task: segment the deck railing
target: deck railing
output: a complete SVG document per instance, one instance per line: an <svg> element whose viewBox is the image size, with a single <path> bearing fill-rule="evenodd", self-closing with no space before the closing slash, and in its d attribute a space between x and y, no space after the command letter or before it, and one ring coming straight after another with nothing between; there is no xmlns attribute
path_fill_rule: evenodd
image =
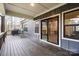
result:
<svg viewBox="0 0 79 59"><path fill-rule="evenodd" d="M1 34L0 32L0 50L4 41L5 43L6 32L2 32Z"/></svg>

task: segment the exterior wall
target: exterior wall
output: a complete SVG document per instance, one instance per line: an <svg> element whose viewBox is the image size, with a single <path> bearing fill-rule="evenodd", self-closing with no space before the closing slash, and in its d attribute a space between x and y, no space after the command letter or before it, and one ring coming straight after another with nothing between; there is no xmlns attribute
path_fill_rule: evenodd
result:
<svg viewBox="0 0 79 59"><path fill-rule="evenodd" d="M79 53L79 42L71 41L62 39L62 48L67 49L65 50L69 50L76 53Z"/></svg>
<svg viewBox="0 0 79 59"><path fill-rule="evenodd" d="M26 23L27 29L28 29L27 33L29 37L33 38L34 36L35 30L34 32L34 28L35 24L34 26L35 22L32 20L28 20Z"/></svg>
<svg viewBox="0 0 79 59"><path fill-rule="evenodd" d="M76 53L79 53L79 42L71 41L70 40L61 39L61 48L66 49L66 50L69 50ZM39 40L41 35L40 35L40 32L39 33L35 33L35 23L36 21L30 20L27 22L28 32L27 32L29 37L32 38L33 40ZM40 21L38 21L40 26ZM39 28L40 29L41 27L39 26L40 28ZM40 31L40 30L39 30ZM62 31L62 30L61 31Z"/></svg>
<svg viewBox="0 0 79 59"><path fill-rule="evenodd" d="M27 32L25 33L26 35L27 36L32 39L37 40L38 40L40 36L39 35L40 32L39 33L35 33L35 23L38 22L36 23L41 24L39 23L40 21L27 20L26 22L25 20L25 24L27 28ZM40 29L38 30L40 31ZM40 28L40 27L39 26L39 28Z"/></svg>
<svg viewBox="0 0 79 59"><path fill-rule="evenodd" d="M61 18L60 23L60 30L61 34L60 32L61 36L60 35L61 38L61 46L60 47L64 49L69 50L76 53L79 53L79 40L78 42L76 41L72 41L69 39L70 40L62 39L62 28L61 30L62 26L62 12L69 10L74 8L79 7L79 3L69 3L71 4L66 4L58 8L48 12L49 13L46 13L35 18L34 17L35 21L37 19L42 19L48 17L52 16L50 15L60 14L61 17L59 18ZM73 40L74 40L74 39L73 38Z"/></svg>

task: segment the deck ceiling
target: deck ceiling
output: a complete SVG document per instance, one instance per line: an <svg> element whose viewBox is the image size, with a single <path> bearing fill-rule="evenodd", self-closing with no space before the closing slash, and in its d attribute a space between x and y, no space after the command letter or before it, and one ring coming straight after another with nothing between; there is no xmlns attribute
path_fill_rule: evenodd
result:
<svg viewBox="0 0 79 59"><path fill-rule="evenodd" d="M5 6L6 14L8 14L8 13L12 15L10 12L11 12L15 13L14 12L19 14L23 14L20 16L24 15L22 16L27 15L24 17L29 18L33 18L38 16L49 10L54 8L60 5L62 5L62 3L35 3L34 6L31 6L30 3L6 3ZM13 15L14 15L15 14L13 14Z"/></svg>

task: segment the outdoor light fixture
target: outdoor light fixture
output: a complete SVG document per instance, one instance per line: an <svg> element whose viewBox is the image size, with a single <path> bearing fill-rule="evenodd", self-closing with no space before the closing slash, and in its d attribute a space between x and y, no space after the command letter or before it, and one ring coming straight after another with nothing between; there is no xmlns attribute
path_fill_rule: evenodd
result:
<svg viewBox="0 0 79 59"><path fill-rule="evenodd" d="M34 3L29 4L33 7L34 5Z"/></svg>

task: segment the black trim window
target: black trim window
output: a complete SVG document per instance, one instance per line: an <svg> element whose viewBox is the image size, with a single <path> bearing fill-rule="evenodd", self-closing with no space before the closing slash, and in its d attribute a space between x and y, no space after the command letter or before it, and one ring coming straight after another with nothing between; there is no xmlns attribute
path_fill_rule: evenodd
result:
<svg viewBox="0 0 79 59"><path fill-rule="evenodd" d="M41 23L41 39L46 40L47 42L48 36L48 31L47 24L47 20L42 20Z"/></svg>
<svg viewBox="0 0 79 59"><path fill-rule="evenodd" d="M79 9L75 10L74 10L63 14L64 18L63 17L64 23L64 37L67 38L75 39L79 40Z"/></svg>
<svg viewBox="0 0 79 59"><path fill-rule="evenodd" d="M39 24L35 24L35 33L39 33Z"/></svg>

